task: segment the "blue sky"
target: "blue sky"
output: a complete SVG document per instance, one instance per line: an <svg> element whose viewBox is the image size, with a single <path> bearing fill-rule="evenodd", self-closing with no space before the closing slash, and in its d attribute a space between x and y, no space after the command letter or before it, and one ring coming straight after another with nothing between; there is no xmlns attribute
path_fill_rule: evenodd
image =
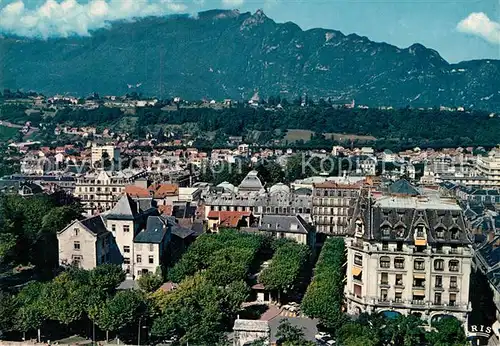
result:
<svg viewBox="0 0 500 346"><path fill-rule="evenodd" d="M346 34L355 33L365 36L375 41L383 41L402 47L406 47L416 42L437 50L447 61L456 62L463 60L487 58L500 59L500 0L441 0L437 1L413 0L395 0L391 1L371 0L307 0L169 0L0 0L0 31L40 37L74 35L87 35L90 30L103 26L108 20L183 12L195 13L201 10L217 8L237 8L243 11L254 11L260 8L271 18L278 22L293 21L304 29L319 27L339 30Z"/></svg>

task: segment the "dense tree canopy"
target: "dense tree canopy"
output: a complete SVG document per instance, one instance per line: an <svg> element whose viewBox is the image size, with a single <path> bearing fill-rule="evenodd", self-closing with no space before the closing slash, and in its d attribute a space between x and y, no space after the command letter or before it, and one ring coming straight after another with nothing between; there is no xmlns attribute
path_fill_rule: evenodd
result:
<svg viewBox="0 0 500 346"><path fill-rule="evenodd" d="M302 303L302 310L308 317L319 318L321 323L326 327L333 330L338 330L345 320L345 316L342 313L343 295L345 272L343 265L346 261L344 240L340 238L328 238L324 244L315 267L313 280L308 287Z"/></svg>
<svg viewBox="0 0 500 346"><path fill-rule="evenodd" d="M215 282L223 284L237 280L244 279L252 266L261 248L265 243L264 237L256 235L240 233L233 230L223 230L217 234L205 234L199 237L189 248L178 263L174 267L169 270L169 279L175 282L180 282L186 277L192 275L201 270L206 270L207 278Z"/></svg>
<svg viewBox="0 0 500 346"><path fill-rule="evenodd" d="M65 206L55 196L40 195L24 198L18 195L0 196L0 237L2 241L0 247L0 263L27 264L32 264L41 270L51 270L57 267L57 242L56 233L61 230L71 221L80 217L80 209L78 205Z"/></svg>
<svg viewBox="0 0 500 346"><path fill-rule="evenodd" d="M307 269L310 258L310 252L307 245L299 244L290 241L282 244L278 247L271 260L269 267L265 268L259 276L259 281L263 284L266 289L278 291L278 292L288 294L295 291L301 287L303 287L307 280Z"/></svg>

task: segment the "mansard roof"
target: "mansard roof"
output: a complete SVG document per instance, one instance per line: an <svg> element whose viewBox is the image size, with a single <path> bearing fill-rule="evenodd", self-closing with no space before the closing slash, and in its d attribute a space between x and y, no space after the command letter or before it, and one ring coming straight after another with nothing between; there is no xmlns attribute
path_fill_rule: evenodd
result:
<svg viewBox="0 0 500 346"><path fill-rule="evenodd" d="M362 220L364 224L364 238L368 240L377 240L413 242L415 229L422 226L426 233L427 243L453 243L460 244L469 243L466 230L466 225L461 208L455 202L435 196L430 197L418 196L383 196L375 199L363 195L358 201L354 208L351 235L353 231L356 220ZM452 239L452 232L458 231L458 239ZM444 237L435 236L437 231L444 231Z"/></svg>

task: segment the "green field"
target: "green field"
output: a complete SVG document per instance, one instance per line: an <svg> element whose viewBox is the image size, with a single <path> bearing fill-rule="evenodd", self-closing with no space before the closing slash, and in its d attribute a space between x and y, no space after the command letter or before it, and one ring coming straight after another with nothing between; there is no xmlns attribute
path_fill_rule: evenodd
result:
<svg viewBox="0 0 500 346"><path fill-rule="evenodd" d="M7 141L15 137L19 130L18 128L13 128L5 126L0 125L0 141Z"/></svg>

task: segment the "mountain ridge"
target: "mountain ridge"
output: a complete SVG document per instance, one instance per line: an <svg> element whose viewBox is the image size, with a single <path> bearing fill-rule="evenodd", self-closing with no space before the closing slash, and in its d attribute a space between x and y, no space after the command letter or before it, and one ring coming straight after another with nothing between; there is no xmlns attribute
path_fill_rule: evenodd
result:
<svg viewBox="0 0 500 346"><path fill-rule="evenodd" d="M494 110L500 110L500 60L484 59L449 63L435 50L418 43L402 48L383 42L375 42L366 37L330 29L316 28L305 30L293 22L277 23L260 10L254 13L231 10L209 10L192 17L181 15L166 17L150 17L130 22L113 22L110 27L97 30L89 37L52 38L45 41L8 36L0 37L0 87L30 89L51 94L67 92L82 95L97 92L107 94L121 94L131 91L127 86L142 83L141 89L132 90L155 96L164 97L179 95L187 99L218 98L248 99L257 91L266 96L280 94L291 99L306 93L312 98L329 97L334 100L343 101L353 99L368 105L419 106L461 106Z"/></svg>

